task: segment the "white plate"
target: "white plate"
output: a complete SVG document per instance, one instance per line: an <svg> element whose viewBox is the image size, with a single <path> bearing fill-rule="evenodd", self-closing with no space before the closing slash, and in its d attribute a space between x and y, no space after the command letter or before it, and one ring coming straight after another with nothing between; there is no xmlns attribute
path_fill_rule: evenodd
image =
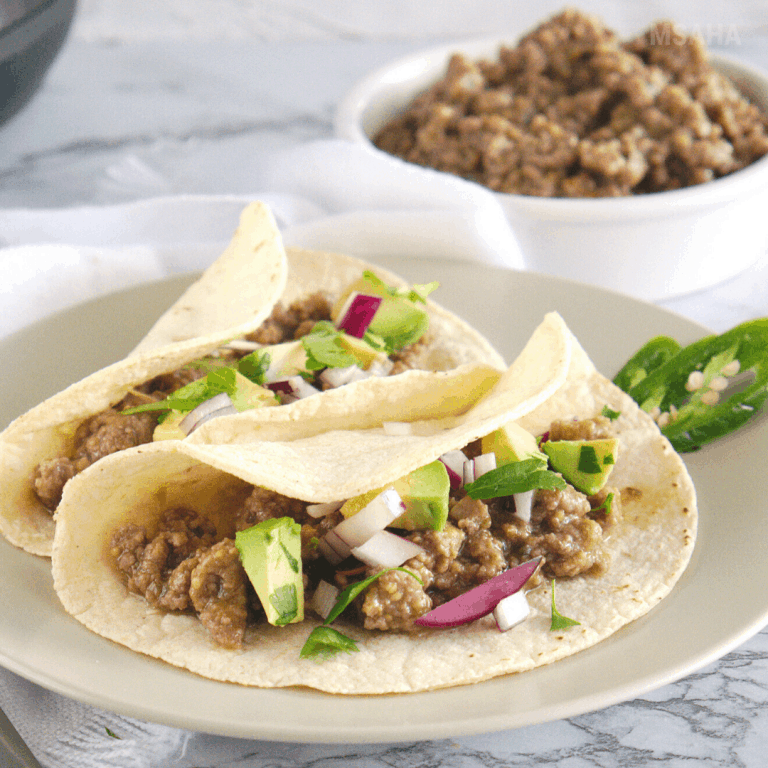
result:
<svg viewBox="0 0 768 768"><path fill-rule="evenodd" d="M650 613L589 650L543 668L474 685L425 693L390 696L340 697L301 689L263 690L210 681L137 654L90 633L60 608L52 588L48 561L0 544L0 663L36 683L76 699L123 714L185 728L233 736L304 742L378 742L441 738L512 728L580 714L637 696L689 674L735 648L768 623L768 606L765 510L768 491L768 430L764 417L737 434L686 458L700 494L700 534L691 564L670 596ZM510 361L547 310L559 310L598 365L609 376L648 337L665 332L687 343L706 332L696 324L657 308L614 294L553 278L457 263L389 259L384 264L416 282L440 279L439 300L485 332ZM0 425L64 385L126 353L164 307L170 304L190 278L177 278L93 301L37 324L0 343L0 362L4 371L0 404Z"/></svg>

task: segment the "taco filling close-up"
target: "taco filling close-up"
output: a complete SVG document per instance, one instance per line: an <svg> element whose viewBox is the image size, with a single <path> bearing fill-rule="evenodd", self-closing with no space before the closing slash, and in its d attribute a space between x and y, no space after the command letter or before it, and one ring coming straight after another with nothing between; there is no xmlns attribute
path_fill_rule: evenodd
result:
<svg viewBox="0 0 768 768"><path fill-rule="evenodd" d="M125 646L210 678L263 687L304 686L346 694L409 692L469 683L546 664L593 645L648 611L670 591L688 563L695 539L697 514L694 488L682 462L647 414L598 372L557 315L548 315L513 364L479 398L439 418L425 418L414 395L414 418L384 421L377 427L316 430L240 441L170 440L126 450L91 466L66 486L58 512L52 562L55 588L65 608L88 628ZM312 411L314 419L322 418L322 404Z"/></svg>
<svg viewBox="0 0 768 768"><path fill-rule="evenodd" d="M439 372L475 365L490 382L504 362L487 341L464 322L427 298L438 285L409 286L399 277L352 257L297 249L284 250L270 211L259 203L244 210L239 227L228 249L165 313L128 357L81 380L16 419L0 436L0 472L5 490L0 511L0 531L12 543L37 554L50 555L55 512L67 481L104 456L156 440L182 439L216 417L291 403L347 386L345 410L354 416L353 398L376 378L393 378L410 369ZM391 401L396 415L400 384L385 383L379 396Z"/></svg>

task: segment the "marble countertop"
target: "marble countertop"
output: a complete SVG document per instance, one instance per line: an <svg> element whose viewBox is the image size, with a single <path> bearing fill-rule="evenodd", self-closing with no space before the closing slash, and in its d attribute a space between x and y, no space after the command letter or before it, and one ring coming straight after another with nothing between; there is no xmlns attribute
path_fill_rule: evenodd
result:
<svg viewBox="0 0 768 768"><path fill-rule="evenodd" d="M314 139L332 136L333 107L359 77L393 58L425 46L424 39L394 34L376 36L372 19L328 32L327 17L302 16L311 2L287 4L296 18L302 17L311 33L298 36L280 35L279 20L272 19L271 34L222 31L207 36L195 26L193 35L116 34L107 24L107 3L86 2L73 32L36 98L0 131L0 207L62 207L80 204L105 204L178 193L249 194L263 154ZM768 741L768 630L763 631L717 662L684 679L636 699L576 717L500 733L435 741L376 745L308 745L240 740L186 732L178 757L162 765L252 768L307 766L494 766L557 765L581 768L648 765L758 768L764 765ZM765 258L745 273L699 294L666 301L661 304L718 331L739 321L768 314L768 275ZM736 40L722 42L723 53L768 69L768 35L757 4L744 4L747 26L740 26ZM429 42L460 36L455 29L433 28Z"/></svg>

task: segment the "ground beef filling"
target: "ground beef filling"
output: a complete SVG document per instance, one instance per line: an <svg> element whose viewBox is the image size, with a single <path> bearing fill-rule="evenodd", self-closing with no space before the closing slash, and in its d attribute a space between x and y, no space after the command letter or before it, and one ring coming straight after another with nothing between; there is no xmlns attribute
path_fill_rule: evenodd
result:
<svg viewBox="0 0 768 768"><path fill-rule="evenodd" d="M76 430L72 446L68 454L45 460L36 467L33 477L33 486L36 496L49 511L54 512L60 502L64 486L67 481L99 459L112 453L151 442L158 417L152 413L124 415L120 411L151 401L163 399L181 387L205 375L207 366L192 363L176 371L163 374L136 388L117 404L85 420ZM286 309L279 303L259 329L245 338L250 341L265 344L277 344L300 338L310 332L316 322L331 319L331 302L323 293L316 293L294 302ZM422 345L428 342L423 339L398 352L392 358L395 364L390 376L418 365L417 357ZM226 351L211 358L218 362L243 356L245 352Z"/></svg>
<svg viewBox="0 0 768 768"><path fill-rule="evenodd" d="M407 631L415 629L414 620L428 611L522 562L541 556L543 563L528 585L533 587L544 579L601 575L608 566L604 534L621 520L621 494L609 485L590 498L568 485L563 490L540 490L535 493L530 522L516 516L513 497L476 501L459 491L450 498L448 523L442 531L401 532L424 550L402 566L417 575L421 583L403 571L384 572L356 601L347 614L353 616L368 630ZM179 508L167 511L154 531L132 523L117 528L111 540L111 555L129 590L145 597L150 604L166 611L195 612L220 645L240 648L248 625L265 620L258 599L240 563L232 537L219 536L211 520L189 509ZM288 516L301 525L305 596L309 599L321 578L342 588L378 571L350 559L334 570L317 552L317 541L342 520L340 511L315 519L306 512L306 503L256 486L228 521L229 527L239 531L270 519ZM568 435L567 439L593 439L611 436L611 422L603 417L583 421L554 422L549 434ZM609 513L604 504L609 494L614 496Z"/></svg>
<svg viewBox="0 0 768 768"><path fill-rule="evenodd" d="M500 192L551 197L605 197L664 191L701 183L738 171L768 153L767 117L737 91L733 83L710 67L702 38L683 34L669 22L661 22L633 40L623 42L594 17L569 9L540 25L513 47L502 47L497 60L474 62L459 54L452 56L445 77L416 99L406 111L383 128L375 138L376 146L405 160L462 176Z"/></svg>

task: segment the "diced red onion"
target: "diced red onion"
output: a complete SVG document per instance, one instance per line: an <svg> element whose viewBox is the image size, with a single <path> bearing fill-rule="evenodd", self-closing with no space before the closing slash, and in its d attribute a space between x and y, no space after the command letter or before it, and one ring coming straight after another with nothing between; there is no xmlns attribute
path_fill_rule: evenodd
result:
<svg viewBox="0 0 768 768"><path fill-rule="evenodd" d="M198 420L194 425L190 431L190 433L201 426L208 421L212 419L222 417L220 416L233 415L240 412L233 406L226 406L217 410L207 414Z"/></svg>
<svg viewBox="0 0 768 768"><path fill-rule="evenodd" d="M369 374L357 365L353 365L340 368L325 368L319 375L319 379L328 386L332 388L343 386L354 381L361 380L369 377Z"/></svg>
<svg viewBox="0 0 768 768"><path fill-rule="evenodd" d="M337 587L323 580L318 583L316 590L313 595L311 604L314 611L324 619L328 617L338 598L340 591Z"/></svg>
<svg viewBox="0 0 768 768"><path fill-rule="evenodd" d="M387 357L382 357L374 360L365 371L370 376L385 377L389 375L394 366L394 361Z"/></svg>
<svg viewBox="0 0 768 768"><path fill-rule="evenodd" d="M463 486L474 482L475 478L475 467L473 459L467 459L463 465L462 478Z"/></svg>
<svg viewBox="0 0 768 768"><path fill-rule="evenodd" d="M496 468L496 458L495 453L487 453L479 456L474 459L474 476L475 480L479 479L484 474Z"/></svg>
<svg viewBox="0 0 768 768"><path fill-rule="evenodd" d="M521 519L526 522L530 522L531 518L533 496L534 492L531 490L525 492L514 494L513 495L515 506L515 514Z"/></svg>
<svg viewBox="0 0 768 768"><path fill-rule="evenodd" d="M462 487L463 483L463 468L467 459L464 453L460 450L456 449L447 452L441 455L438 459L445 465L449 478L451 489L456 489Z"/></svg>
<svg viewBox="0 0 768 768"><path fill-rule="evenodd" d="M458 626L475 620L491 613L500 601L520 590L536 570L542 558L536 558L509 569L467 592L441 605L414 621L419 626L443 628Z"/></svg>
<svg viewBox="0 0 768 768"><path fill-rule="evenodd" d="M340 523L323 537L318 544L318 549L325 558L334 565L349 557L353 548L358 547L364 543L376 533L382 530L404 512L405 506L399 494L391 488L379 494L356 514Z"/></svg>
<svg viewBox="0 0 768 768"><path fill-rule="evenodd" d="M339 329L356 338L363 338L378 309L382 302L382 297L369 295L356 292L352 292L343 306L339 314L339 318L336 324Z"/></svg>
<svg viewBox="0 0 768 768"><path fill-rule="evenodd" d="M412 424L405 422L383 422L382 425L384 433L391 436L396 436L411 435L413 432Z"/></svg>
<svg viewBox="0 0 768 768"><path fill-rule="evenodd" d="M383 530L376 533L360 546L352 548L351 552L356 558L369 565L377 567L390 568L400 566L408 560L420 554L424 551L422 547L406 539L388 531Z"/></svg>
<svg viewBox="0 0 768 768"><path fill-rule="evenodd" d="M226 349L240 351L254 351L265 346L261 343L244 339L236 339L230 341L222 346L222 349Z"/></svg>
<svg viewBox="0 0 768 768"><path fill-rule="evenodd" d="M524 591L520 590L501 600L493 610L493 615L498 628L501 632L505 632L524 621L530 615L530 608Z"/></svg>
<svg viewBox="0 0 768 768"><path fill-rule="evenodd" d="M201 423L204 418L209 417L216 412L232 408L236 414L233 402L227 393L222 392L209 399L202 402L185 416L179 423L179 427L184 433L188 435ZM226 415L224 412L216 415Z"/></svg>
<svg viewBox="0 0 768 768"><path fill-rule="evenodd" d="M339 509L342 505L344 501L335 501L337 502L332 502L312 504L308 504L306 508L307 514L314 518L320 518L332 513Z"/></svg>
<svg viewBox="0 0 768 768"><path fill-rule="evenodd" d="M319 390L303 379L303 377L296 375L289 378L267 383L266 387L280 395L282 403L289 403L319 393Z"/></svg>

